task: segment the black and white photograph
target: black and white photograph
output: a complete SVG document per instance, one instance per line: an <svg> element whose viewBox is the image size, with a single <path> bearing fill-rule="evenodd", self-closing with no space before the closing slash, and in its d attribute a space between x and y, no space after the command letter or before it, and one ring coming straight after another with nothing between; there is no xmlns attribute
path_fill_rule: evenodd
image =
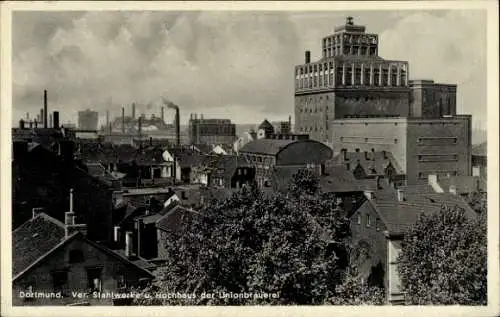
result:
<svg viewBox="0 0 500 317"><path fill-rule="evenodd" d="M2 131L2 158L2 241L2 267L2 284L9 284L8 294L2 285L2 301L10 304L5 316L15 316L17 308L63 307L70 314L74 306L114 307L193 306L345 307L476 307L478 311L499 313L498 297L498 100L488 96L499 93L489 78L493 67L498 85L498 28L493 42L490 37L492 21L498 27L498 3L478 0L476 7L424 6L376 8L376 2L358 4L323 2L318 10L304 2L301 10L270 2L268 8L245 3L241 9L219 2L224 9L181 7L182 2L150 10L147 2L105 10L94 9L91 1L72 10L69 4L54 3L35 9L14 10L15 2L2 5L2 17L9 5L9 84L2 84Z"/></svg>

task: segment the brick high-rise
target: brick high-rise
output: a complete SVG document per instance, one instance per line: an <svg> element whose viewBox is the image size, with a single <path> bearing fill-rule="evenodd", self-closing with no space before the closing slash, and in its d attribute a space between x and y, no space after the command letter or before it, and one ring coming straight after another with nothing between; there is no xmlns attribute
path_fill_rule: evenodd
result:
<svg viewBox="0 0 500 317"><path fill-rule="evenodd" d="M456 107L456 86L435 84L431 81L419 81L414 83L409 80L409 63L405 61L387 60L378 55L379 42L377 34L365 33L365 26L355 25L352 18L348 17L345 25L335 28L335 33L322 39L322 57L317 61L311 63L309 50L305 54L305 63L295 67L295 133L308 133L311 139L331 143L331 127L333 120L352 117L405 117L414 116L437 117L444 115L454 115Z"/></svg>

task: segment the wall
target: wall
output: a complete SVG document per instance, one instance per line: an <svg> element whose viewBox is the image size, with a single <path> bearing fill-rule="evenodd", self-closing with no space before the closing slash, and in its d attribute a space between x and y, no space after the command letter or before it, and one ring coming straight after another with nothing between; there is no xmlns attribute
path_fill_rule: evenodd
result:
<svg viewBox="0 0 500 317"><path fill-rule="evenodd" d="M350 218L351 240L351 244L355 249L361 242L369 244L371 250L372 264L375 265L379 262L385 273L387 271L387 256L386 239L383 232L387 229L384 224L379 220L379 231L376 227L376 220L379 216L374 210L370 202L366 201L361 207L356 210ZM371 227L366 227L366 216L370 214L371 222ZM386 274L384 274L384 287L388 287ZM357 224L358 216L361 216L361 224Z"/></svg>
<svg viewBox="0 0 500 317"><path fill-rule="evenodd" d="M456 115L456 85L437 84L432 81L413 81L410 83L411 89L411 98L410 100L411 116L418 117L440 117L443 115Z"/></svg>
<svg viewBox="0 0 500 317"><path fill-rule="evenodd" d="M378 151L386 150L392 153L402 169L406 172L406 158L407 154L406 147L406 119L402 118L386 119L377 118L371 119L351 119L335 120L332 125L331 133L334 147L333 150L335 155L339 154L343 147L349 151L354 151L358 148L362 151L371 151L371 149Z"/></svg>
<svg viewBox="0 0 500 317"><path fill-rule="evenodd" d="M102 267L102 291L117 291L117 275L124 275L128 285L136 285L141 277L148 277L110 255L105 253L84 241L76 239L67 245L54 253L38 266L13 283L13 305L59 305L86 301L92 304L110 304L112 300L106 299L93 299L91 294L88 299L82 299L72 298L71 292L86 292L88 288L88 282L86 270L87 267ZM28 285L32 286L34 291L42 291L53 292L52 270L68 270L67 297L62 299L38 299L31 301L26 301L18 297L19 291L25 291ZM74 249L82 250L84 262L80 263L69 263L69 252Z"/></svg>
<svg viewBox="0 0 500 317"><path fill-rule="evenodd" d="M401 290L401 283L399 275L398 270L397 258L401 251L401 240L387 240L388 260L389 260L388 271L388 282L387 295L389 302L394 304L402 302L403 298Z"/></svg>
<svg viewBox="0 0 500 317"><path fill-rule="evenodd" d="M280 166L291 165L305 165L309 163L324 164L328 160L332 158L333 152L330 148L323 144L316 141L309 140L305 141L300 141L292 143L287 146L283 149L277 154L276 165Z"/></svg>
<svg viewBox="0 0 500 317"><path fill-rule="evenodd" d="M422 120L420 119L408 120L407 161L407 166L413 167L407 170L407 180L408 184L415 184L426 183L429 174L449 175L468 176L472 175L471 150L471 116L460 116L458 117Z"/></svg>
<svg viewBox="0 0 500 317"><path fill-rule="evenodd" d="M331 91L329 92L319 92L312 94L295 95L295 102L294 112L295 122L295 133L300 133L309 134L311 139L321 141L328 141L330 122L335 118L335 93Z"/></svg>
<svg viewBox="0 0 500 317"><path fill-rule="evenodd" d="M408 116L409 110L409 90L406 88L393 88L390 90L348 90L344 92L337 92L335 100L335 118L339 119L348 116Z"/></svg>

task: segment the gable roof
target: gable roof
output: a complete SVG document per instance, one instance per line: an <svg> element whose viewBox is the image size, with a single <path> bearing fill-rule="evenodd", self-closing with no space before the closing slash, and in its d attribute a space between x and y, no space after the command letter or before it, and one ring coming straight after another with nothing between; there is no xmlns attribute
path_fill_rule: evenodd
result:
<svg viewBox="0 0 500 317"><path fill-rule="evenodd" d="M153 277L151 273L128 259L102 245L88 239L81 232L76 232L67 238L65 235L65 225L61 222L44 213L39 213L36 217L28 221L12 232L13 242L13 268L13 281L24 275L27 272L45 259L51 254L74 239L78 238L128 265L132 266L148 276Z"/></svg>
<svg viewBox="0 0 500 317"><path fill-rule="evenodd" d="M269 155L277 155L282 149L290 144L296 142L300 142L296 140L269 139L259 139L255 140L249 142L242 147L239 151L244 152Z"/></svg>
<svg viewBox="0 0 500 317"><path fill-rule="evenodd" d="M29 267L29 266L51 250L65 240L65 232L63 223L43 213L41 213L33 219L27 221L15 230L12 233L12 273L14 277Z"/></svg>
<svg viewBox="0 0 500 317"><path fill-rule="evenodd" d="M405 201L397 201L396 192L392 191L388 188L383 191L376 191L374 199L368 200L364 203L370 205L379 215L386 226L387 230L390 235L402 235L417 221L420 214L431 215L440 211L443 206L453 207L456 206L465 210L467 217L475 217L475 213L469 205L459 196L448 193L423 193L421 194L405 193Z"/></svg>
<svg viewBox="0 0 500 317"><path fill-rule="evenodd" d="M197 212L182 206L177 205L173 209L168 212L162 217L156 221L157 228L163 231L172 232L176 232L181 226L183 221L191 219Z"/></svg>

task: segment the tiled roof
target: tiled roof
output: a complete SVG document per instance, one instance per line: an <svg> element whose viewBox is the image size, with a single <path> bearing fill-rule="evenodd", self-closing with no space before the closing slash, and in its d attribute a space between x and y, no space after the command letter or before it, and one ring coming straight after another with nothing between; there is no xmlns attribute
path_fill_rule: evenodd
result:
<svg viewBox="0 0 500 317"><path fill-rule="evenodd" d="M335 193L350 192L369 190L376 190L376 181L367 179L365 180L356 180L352 173L347 170L342 166L338 165L330 165L325 170L325 175L319 176L319 184L322 192L331 192ZM280 166L278 167L274 167L272 175L272 185L275 190L284 191L288 190L288 185L294 174L304 167L296 166Z"/></svg>
<svg viewBox="0 0 500 317"><path fill-rule="evenodd" d="M449 176L451 177L441 178L437 181L441 187L445 192L449 191L450 186L455 186L459 194L473 193L478 191L485 192L487 188L487 184L486 179L476 176Z"/></svg>
<svg viewBox="0 0 500 317"><path fill-rule="evenodd" d="M484 142L482 144L476 145L472 147L472 155L479 156L487 156L487 144L488 143Z"/></svg>
<svg viewBox="0 0 500 317"><path fill-rule="evenodd" d="M63 223L43 213L41 213L33 219L29 220L12 232L12 266L13 276L15 276L23 271L33 263L51 250L65 240L65 231Z"/></svg>
<svg viewBox="0 0 500 317"><path fill-rule="evenodd" d="M251 141L243 146L238 152L246 152L260 154L272 155L276 155L285 147L292 143L297 142L301 142L296 140L264 139L260 139Z"/></svg>
<svg viewBox="0 0 500 317"><path fill-rule="evenodd" d="M141 257L127 258L126 253L125 255L125 250L120 249L118 250L113 250L117 255L131 262L137 266L141 268L149 271L150 270L154 270L157 266Z"/></svg>
<svg viewBox="0 0 500 317"><path fill-rule="evenodd" d="M266 131L267 132L274 133L274 128L272 124L266 119L258 126L258 129L262 129Z"/></svg>
<svg viewBox="0 0 500 317"><path fill-rule="evenodd" d="M466 211L467 216L474 217L475 213L467 203L459 196L448 193L429 193L415 194L405 192L405 200L401 202L397 200L397 194L393 190L391 196L389 188L381 192L375 192L375 198L366 202L372 205L386 225L390 234L397 235L404 233L408 229L418 220L418 216L422 213L428 215L435 213L440 211L443 205L450 207L458 206Z"/></svg>
<svg viewBox="0 0 500 317"><path fill-rule="evenodd" d="M210 145L204 144L194 144L193 146L197 149L198 149L201 154L208 154L212 151L212 147Z"/></svg>
<svg viewBox="0 0 500 317"><path fill-rule="evenodd" d="M249 165L245 160L237 156L231 155L226 155L224 156L218 156L215 160L214 164L211 166L213 170L213 175L219 177L229 178L233 176L238 166L239 167L248 167Z"/></svg>
<svg viewBox="0 0 500 317"><path fill-rule="evenodd" d="M174 232L178 230L182 224L182 222L191 219L192 216L197 213L185 207L177 206L174 208L161 218L157 222L157 228L164 231Z"/></svg>
<svg viewBox="0 0 500 317"><path fill-rule="evenodd" d="M47 256L52 252L66 243L77 237L100 250L113 256L123 262L134 266L139 269L144 273L152 277L151 273L144 268L145 264L141 262L131 261L118 253L86 238L81 233L77 232L68 237L65 236L65 227L63 223L51 217L44 213L40 213L34 218L28 221L12 232L13 244L13 265L12 267L14 279L19 277L21 273L25 271L43 257Z"/></svg>
<svg viewBox="0 0 500 317"><path fill-rule="evenodd" d="M401 175L405 174L397 161L394 157L391 152L385 151L385 158L383 151L367 152L368 153L362 152L346 152L348 160L344 161L343 158L343 154L337 155L333 160L338 164L345 162L351 164L353 171L358 163L368 175L385 175L385 169L390 163L394 168L397 174ZM374 169L376 173L371 173L372 169ZM368 155L368 161L366 156L366 155Z"/></svg>

